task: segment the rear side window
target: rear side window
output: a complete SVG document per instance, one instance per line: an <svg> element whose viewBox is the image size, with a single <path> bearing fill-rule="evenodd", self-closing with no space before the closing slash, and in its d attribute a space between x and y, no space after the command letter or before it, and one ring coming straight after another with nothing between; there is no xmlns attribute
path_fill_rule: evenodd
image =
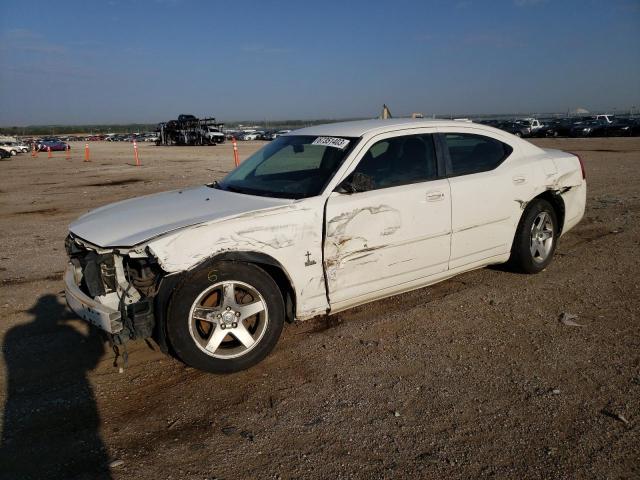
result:
<svg viewBox="0 0 640 480"><path fill-rule="evenodd" d="M443 135L448 149L451 162L451 172L449 172L452 176L483 172L492 170L498 167L513 151L512 147L495 139L481 135L461 133L447 133Z"/></svg>

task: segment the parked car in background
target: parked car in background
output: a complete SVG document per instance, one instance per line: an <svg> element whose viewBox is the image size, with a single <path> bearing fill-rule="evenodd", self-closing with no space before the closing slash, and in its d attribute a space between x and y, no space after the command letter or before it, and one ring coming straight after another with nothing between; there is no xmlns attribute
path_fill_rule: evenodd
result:
<svg viewBox="0 0 640 480"><path fill-rule="evenodd" d="M606 134L611 137L626 136L636 136L640 134L640 125L638 122L631 119L622 119L616 118L611 123L607 125L606 130Z"/></svg>
<svg viewBox="0 0 640 480"><path fill-rule="evenodd" d="M9 158L13 155L10 152L4 149L0 148L0 159L4 159Z"/></svg>
<svg viewBox="0 0 640 480"><path fill-rule="evenodd" d="M274 130L265 130L260 136L259 138L260 140L269 141L273 139L273 136L275 132Z"/></svg>
<svg viewBox="0 0 640 480"><path fill-rule="evenodd" d="M64 151L68 148L71 149L70 145L60 140L56 139L42 139L37 145L37 151L46 151L50 148L51 151Z"/></svg>
<svg viewBox="0 0 640 480"><path fill-rule="evenodd" d="M511 121L501 122L496 124L495 127L499 129L512 134L518 137L528 137L532 134L530 128L523 124Z"/></svg>
<svg viewBox="0 0 640 480"><path fill-rule="evenodd" d="M541 120L542 124L541 128L537 129L533 136L538 137L566 137L570 135L571 128L573 127L573 120L565 118L554 119Z"/></svg>
<svg viewBox="0 0 640 480"><path fill-rule="evenodd" d="M498 128L497 125L504 122L496 119L481 119L479 120L473 120L477 123L484 125L491 126L497 128Z"/></svg>
<svg viewBox="0 0 640 480"><path fill-rule="evenodd" d="M518 119L514 122L522 125L528 128L530 135L534 134L536 130L540 129L542 126L541 122L538 119L534 118L525 118L521 119Z"/></svg>
<svg viewBox="0 0 640 480"><path fill-rule="evenodd" d="M8 153L10 156L14 156L18 154L18 153L22 153L21 150L10 144L0 144L0 149Z"/></svg>
<svg viewBox="0 0 640 480"><path fill-rule="evenodd" d="M212 145L224 143L225 141L225 134L221 132L219 128L211 126L207 126L204 136Z"/></svg>
<svg viewBox="0 0 640 480"><path fill-rule="evenodd" d="M29 151L28 146L20 144L13 142L4 142L0 144L0 148L10 153L10 155L16 155L19 153L25 153Z"/></svg>
<svg viewBox="0 0 640 480"><path fill-rule="evenodd" d="M321 125L290 132L265 145L219 182L122 201L90 212L72 223L65 245L69 260L64 278L67 303L80 317L111 334L115 343L153 337L164 352L170 351L194 368L224 374L248 368L265 358L275 346L286 321L336 313L355 306L440 282L463 272L507 261L512 268L527 273L541 273L551 262L560 237L579 222L585 211L586 181L581 159L572 153L540 148L504 131L472 123L433 120L392 119L358 121Z"/></svg>
<svg viewBox="0 0 640 480"><path fill-rule="evenodd" d="M257 140L264 132L260 131L255 131L253 132L248 132L243 134L241 138L242 140L247 141Z"/></svg>
<svg viewBox="0 0 640 480"><path fill-rule="evenodd" d="M25 142L18 142L14 144L13 145L23 153L26 153L30 151L31 149L29 145Z"/></svg>
<svg viewBox="0 0 640 480"><path fill-rule="evenodd" d="M272 137L272 140L277 138L280 136L285 135L291 132L291 130L287 129L283 129L285 130L280 130L274 133Z"/></svg>
<svg viewBox="0 0 640 480"><path fill-rule="evenodd" d="M615 119L614 115L610 114L601 114L595 116L595 120L598 120L606 122L608 124L612 124Z"/></svg>
<svg viewBox="0 0 640 480"><path fill-rule="evenodd" d="M574 124L570 131L570 137L602 137L607 136L608 130L608 123L603 120L588 120L586 121L582 121Z"/></svg>

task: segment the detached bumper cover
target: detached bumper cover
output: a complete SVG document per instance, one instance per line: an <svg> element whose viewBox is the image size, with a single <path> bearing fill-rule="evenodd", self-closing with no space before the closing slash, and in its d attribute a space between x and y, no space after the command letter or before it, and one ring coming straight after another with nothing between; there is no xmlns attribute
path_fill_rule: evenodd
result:
<svg viewBox="0 0 640 480"><path fill-rule="evenodd" d="M80 290L76 281L75 268L72 264L68 264L64 277L66 301L71 310L84 320L101 329L112 334L117 334L123 330L123 324L120 312L98 302L93 299Z"/></svg>

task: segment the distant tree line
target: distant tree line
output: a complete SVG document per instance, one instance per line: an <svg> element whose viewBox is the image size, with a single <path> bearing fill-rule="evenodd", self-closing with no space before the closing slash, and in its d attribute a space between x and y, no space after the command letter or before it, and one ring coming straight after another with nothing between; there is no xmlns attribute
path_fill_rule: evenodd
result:
<svg viewBox="0 0 640 480"><path fill-rule="evenodd" d="M37 136L71 134L77 133L88 134L123 133L131 133L149 131L154 131L158 124L106 124L104 125L41 125L4 127L0 127L0 134L12 136L19 135L33 135Z"/></svg>
<svg viewBox="0 0 640 480"><path fill-rule="evenodd" d="M157 127L157 123L132 123L132 124L58 125L40 125L0 127L0 135L17 136L31 135L36 136L74 134L96 134L119 133L130 133L155 131ZM240 125L259 125L265 128L272 129L283 129L287 128L294 129L320 124L341 121L345 121L345 119L320 119L316 120L281 120L277 121L263 120L250 120L229 122L225 124L227 128L236 128Z"/></svg>

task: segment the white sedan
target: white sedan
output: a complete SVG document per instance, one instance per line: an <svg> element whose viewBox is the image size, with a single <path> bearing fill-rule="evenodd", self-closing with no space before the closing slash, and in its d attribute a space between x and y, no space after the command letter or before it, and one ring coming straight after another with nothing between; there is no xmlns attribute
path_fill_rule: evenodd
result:
<svg viewBox="0 0 640 480"><path fill-rule="evenodd" d="M2 143L4 144L0 144L0 148L4 150L13 156L17 155L19 153L25 153L29 151L28 147L25 145L20 144L16 143Z"/></svg>
<svg viewBox="0 0 640 480"><path fill-rule="evenodd" d="M559 238L581 220L585 210L586 184L581 159L570 153L539 148L502 130L467 122L431 120L394 119L337 123L295 130L267 144L219 182L124 201L92 211L72 223L66 245L70 262L65 275L67 304L80 316L110 333L118 343L152 336L164 351L172 351L187 364L211 372L230 372L248 368L263 359L274 347L286 321L334 313L368 302L439 282L463 272L505 262L523 273L540 273L551 261Z"/></svg>

